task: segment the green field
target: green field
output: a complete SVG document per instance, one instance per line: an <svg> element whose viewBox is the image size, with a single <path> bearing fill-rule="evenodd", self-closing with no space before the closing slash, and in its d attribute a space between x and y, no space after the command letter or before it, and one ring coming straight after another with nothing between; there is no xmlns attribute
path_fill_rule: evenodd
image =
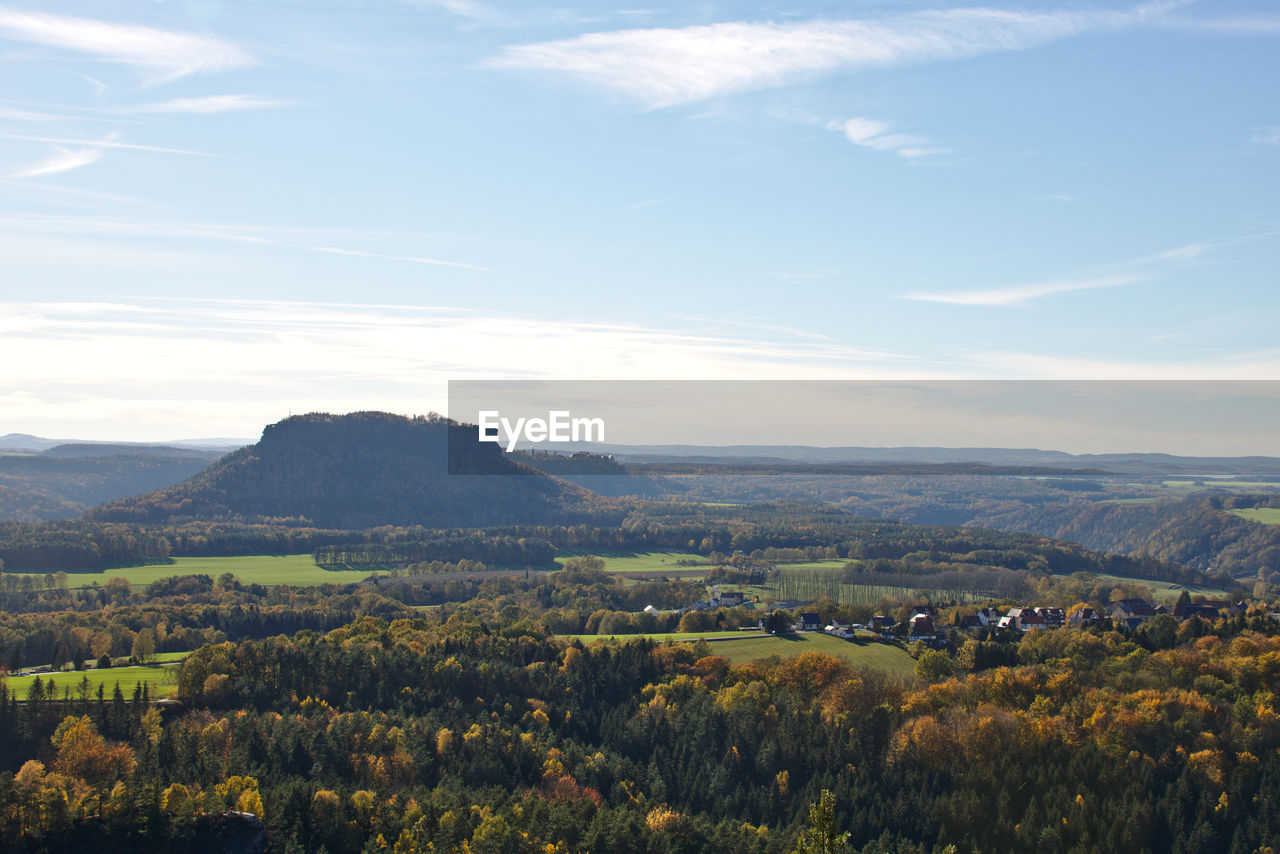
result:
<svg viewBox="0 0 1280 854"><path fill-rule="evenodd" d="M647 573L686 572L696 571L705 572L712 568L705 563L708 558L693 553L671 552L653 552L649 553L603 554L594 555L606 561L606 572ZM704 565L692 567L682 567L675 565L682 560L700 561Z"/></svg>
<svg viewBox="0 0 1280 854"><path fill-rule="evenodd" d="M55 685L57 697L61 697L65 689L70 689L73 697L78 696L79 687L85 678L89 684L89 696L96 696L98 685L103 685L106 695L110 696L117 682L126 698L130 697L137 685L144 682L149 683L152 697L168 696L176 693L176 682L177 666L172 663L158 663L149 665L117 667L102 670L92 669L79 672L68 671L56 674L45 673L25 676L9 677L4 680L10 691L15 693L19 699L25 700L32 684L39 677L47 689L50 684ZM180 653L156 658L170 658L174 655L185 657L189 653Z"/></svg>
<svg viewBox="0 0 1280 854"><path fill-rule="evenodd" d="M826 560L809 562L793 563L780 563L775 566L782 572L802 570L825 569L842 569L850 562L858 562L848 559L836 559L832 560Z"/></svg>
<svg viewBox="0 0 1280 854"><path fill-rule="evenodd" d="M1106 574L1094 574L1099 581L1114 583L1130 583L1143 585L1151 590L1153 600L1155 604L1170 604L1177 600L1184 589L1193 595L1201 594L1210 599L1220 599L1226 596L1227 591L1218 588L1196 585L1184 585L1174 582L1137 577Z"/></svg>
<svg viewBox="0 0 1280 854"><path fill-rule="evenodd" d="M652 633L647 634L563 635L559 637L580 640L583 644L601 640L613 640L624 642L629 639L643 636L658 642L671 641L688 641L702 639L712 640L725 639L738 639L752 637L769 637L763 631L748 631L720 630L722 631L671 633L664 634Z"/></svg>
<svg viewBox="0 0 1280 854"><path fill-rule="evenodd" d="M311 555L290 555L284 556L178 557L170 564L158 564L107 570L95 573L68 573L68 585L72 587L86 586L94 581L104 585L110 578L123 577L136 586L145 585L162 578L199 574L207 574L216 580L221 574L230 572L245 584L257 583L266 585L287 584L297 586L311 586L329 583L349 583L361 581L373 574L366 570L328 570L315 565ZM32 573L43 578L44 573Z"/></svg>
<svg viewBox="0 0 1280 854"><path fill-rule="evenodd" d="M784 636L769 636L737 638L713 643L713 654L726 656L734 664L742 664L776 655L785 658L809 651L817 651L843 659L855 666L863 666L901 676L912 676L915 662L903 648L883 643L854 643L816 632Z"/></svg>
<svg viewBox="0 0 1280 854"><path fill-rule="evenodd" d="M1228 512L1248 520L1268 525L1275 525L1280 524L1280 508L1269 508L1262 508L1235 509Z"/></svg>
<svg viewBox="0 0 1280 854"><path fill-rule="evenodd" d="M774 656L788 658L804 652L815 651L841 658L856 666L880 670L901 676L912 676L915 661L900 647L882 643L854 643L816 632L782 636L743 632L739 633L711 632L648 636L657 641L673 638L679 640L706 639L711 645L713 654L727 657L734 665L747 663ZM597 640L626 640L640 635L580 636L574 636L586 643Z"/></svg>

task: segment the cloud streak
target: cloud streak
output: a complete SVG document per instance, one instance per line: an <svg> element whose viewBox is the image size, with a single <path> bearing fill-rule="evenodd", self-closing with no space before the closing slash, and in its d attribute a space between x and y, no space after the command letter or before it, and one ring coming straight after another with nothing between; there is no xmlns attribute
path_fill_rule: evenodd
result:
<svg viewBox="0 0 1280 854"><path fill-rule="evenodd" d="M83 145L101 149L108 148L207 157L216 157L220 155L193 150L120 142L116 131L101 140L90 140L71 138L0 133L0 138L45 143L52 145Z"/></svg>
<svg viewBox="0 0 1280 854"><path fill-rule="evenodd" d="M569 39L507 47L488 62L491 67L554 72L579 78L656 108L696 102L715 97L786 84L826 73L962 58L998 51L1018 50L1089 31L1120 29L1153 21L1183 3L1150 3L1125 11L1065 11L1031 12L978 8L934 10L873 18L787 23L722 23L682 28L631 29L589 34Z"/></svg>
<svg viewBox="0 0 1280 854"><path fill-rule="evenodd" d="M125 114L213 114L229 112L293 106L297 102L270 98L249 94L226 94L209 96L185 98L177 98L166 101L122 107L112 111Z"/></svg>
<svg viewBox="0 0 1280 854"><path fill-rule="evenodd" d="M257 61L246 52L226 42L211 37L138 25L109 23L101 20L71 16L19 11L0 7L0 35L13 39L88 55L100 60L130 65L161 81L167 81L197 73L217 72L255 65Z"/></svg>
<svg viewBox="0 0 1280 854"><path fill-rule="evenodd" d="M56 154L34 165L9 174L7 177L13 179L25 179L41 177L67 172L95 163L101 156L102 148L86 148L78 150L72 150L62 149Z"/></svg>
<svg viewBox="0 0 1280 854"><path fill-rule="evenodd" d="M462 262L445 260L427 257L395 255L334 247L310 247L312 251L337 255L407 262L435 266L441 266L483 272L493 272L492 268L483 267Z"/></svg>
<svg viewBox="0 0 1280 854"><path fill-rule="evenodd" d="M936 146L926 138L912 135L890 132L892 127L888 122L856 117L843 122L829 125L832 129L841 131L848 140L857 145L883 151L890 151L909 159L946 153L947 149Z"/></svg>
<svg viewBox="0 0 1280 854"><path fill-rule="evenodd" d="M1134 275L1114 275L1087 279L1063 280L1022 285L1004 288L997 288L952 292L916 292L904 295L898 299L968 306L1010 306L1047 296L1086 290L1117 287L1143 281L1145 277Z"/></svg>

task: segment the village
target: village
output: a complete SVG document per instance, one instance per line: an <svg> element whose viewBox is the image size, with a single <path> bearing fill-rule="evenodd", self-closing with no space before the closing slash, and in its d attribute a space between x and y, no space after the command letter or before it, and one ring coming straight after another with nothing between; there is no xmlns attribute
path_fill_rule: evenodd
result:
<svg viewBox="0 0 1280 854"><path fill-rule="evenodd" d="M1067 608L1046 606L983 607L969 614L957 609L953 620L944 622L943 611L933 604L910 605L900 610L900 617L878 611L865 624L827 616L813 603L781 600L770 605L749 598L743 591L716 591L708 599L685 607L682 612L711 612L723 608L770 609L755 622L738 626L739 631L764 631L773 634L820 632L845 640L916 644L937 648L946 647L953 634L995 640L1017 640L1033 629L1084 628L1116 629L1133 632L1152 618L1167 616L1179 623L1197 617L1211 622L1221 616L1234 617L1245 614L1249 603L1193 598L1186 592L1174 605L1155 604L1143 598L1120 598L1103 610L1082 602ZM1271 612L1270 616L1280 622L1280 612ZM651 605L645 612L657 614Z"/></svg>

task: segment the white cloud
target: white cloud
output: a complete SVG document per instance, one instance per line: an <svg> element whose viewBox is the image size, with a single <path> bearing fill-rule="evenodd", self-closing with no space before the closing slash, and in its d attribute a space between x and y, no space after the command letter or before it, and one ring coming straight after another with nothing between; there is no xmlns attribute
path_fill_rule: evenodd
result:
<svg viewBox="0 0 1280 854"><path fill-rule="evenodd" d="M1251 142L1256 144L1273 145L1280 145L1280 126L1269 126L1256 129L1251 138Z"/></svg>
<svg viewBox="0 0 1280 854"><path fill-rule="evenodd" d="M100 147L75 150L62 149L56 154L41 162L9 174L7 177L13 179L26 179L47 176L67 172L94 163L101 157L102 151Z"/></svg>
<svg viewBox="0 0 1280 854"><path fill-rule="evenodd" d="M1196 260L1206 253L1216 248L1219 244L1207 243L1194 243L1176 247L1139 259L1139 263L1178 262L1188 262Z"/></svg>
<svg viewBox="0 0 1280 854"><path fill-rule="evenodd" d="M843 69L848 70L968 57L994 51L1018 50L1091 30L1117 29L1154 20L1179 3L1152 3L1124 11L1068 11L1028 12L981 8L934 10L872 18L805 22L792 24L734 22L681 28L630 29L589 34L568 39L508 47L490 61L493 67L552 71L577 76L656 108L694 102L724 95L790 83L808 77Z"/></svg>
<svg viewBox="0 0 1280 854"><path fill-rule="evenodd" d="M270 98L249 94L228 94L222 95L172 99L167 101L118 108L115 112L128 113L144 113L211 114L235 111L262 109L294 105L296 102Z"/></svg>
<svg viewBox="0 0 1280 854"><path fill-rule="evenodd" d="M195 73L221 71L249 66L257 63L253 57L231 44L211 37L130 24L116 24L95 19L22 11L0 8L0 34L10 38L90 55L101 60L126 64L142 69L160 80L171 80Z"/></svg>
<svg viewBox="0 0 1280 854"><path fill-rule="evenodd" d="M133 438L157 438L201 434L246 435L288 411L372 409L417 413L443 408L446 381L459 378L562 378L570 365L575 378L830 379L902 375L912 360L781 333L737 336L618 323L548 319L435 306L377 305L225 300L115 300L109 305L78 303L0 303L0 410L7 430L101 436L113 430ZM65 403L82 402L79 412Z"/></svg>
<svg viewBox="0 0 1280 854"><path fill-rule="evenodd" d="M331 254L356 257L409 262L434 266L441 266L457 268L475 271L492 272L492 269L462 262L443 260L429 257L396 255L332 247L310 247L312 251Z"/></svg>
<svg viewBox="0 0 1280 854"><path fill-rule="evenodd" d="M486 4L469 0L415 0L413 5L423 8L436 8L466 19L478 22L495 23L508 20L506 14Z"/></svg>
<svg viewBox="0 0 1280 854"><path fill-rule="evenodd" d="M829 125L832 129L842 131L847 139L855 144L878 150L892 151L907 159L945 153L946 149L935 146L926 138L907 134L889 133L892 125L883 121L856 117L843 122Z"/></svg>
<svg viewBox="0 0 1280 854"><path fill-rule="evenodd" d="M108 148L209 157L219 156L210 153L191 150L122 142L118 141L119 133L113 132L100 140L93 140L0 133L0 138L47 143L51 145L81 145L99 148Z"/></svg>
<svg viewBox="0 0 1280 854"><path fill-rule="evenodd" d="M1063 280L1010 287L951 292L917 292L904 295L900 299L958 305L979 306L1006 306L1019 304L1038 298L1063 293L1127 285L1142 281L1144 277L1132 275L1113 275L1089 279Z"/></svg>

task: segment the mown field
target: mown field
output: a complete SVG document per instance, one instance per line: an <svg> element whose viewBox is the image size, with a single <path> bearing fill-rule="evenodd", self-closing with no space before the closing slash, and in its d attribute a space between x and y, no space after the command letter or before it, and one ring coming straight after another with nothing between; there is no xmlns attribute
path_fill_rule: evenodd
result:
<svg viewBox="0 0 1280 854"><path fill-rule="evenodd" d="M605 571L613 573L669 573L675 571L694 571L707 572L711 567L706 564L707 557L698 554L677 552L652 552L646 553L612 554L599 554L595 555L605 561ZM682 567L677 565L680 560L701 562L702 566L690 567Z"/></svg>
<svg viewBox="0 0 1280 854"><path fill-rule="evenodd" d="M1226 596L1227 591L1219 588L1195 585L1187 585L1138 577L1107 574L1099 574L1095 576L1100 580L1117 584L1124 583L1145 585L1150 590L1155 604L1170 604L1176 601L1184 589L1193 595L1201 594L1211 599L1220 599Z"/></svg>
<svg viewBox="0 0 1280 854"><path fill-rule="evenodd" d="M26 698L34 681L39 677L49 692L51 684L57 697L61 697L66 690L70 690L73 697L77 696L84 681L88 681L88 694L95 697L99 685L103 685L105 694L110 697L117 682L126 697L130 697L137 686L144 682L150 685L149 691L154 698L176 694L177 662L190 653L159 655L155 663L146 665L117 667L100 670L96 668L78 672L68 671L54 674L48 673L9 677L4 680L9 690L20 699Z"/></svg>
<svg viewBox="0 0 1280 854"><path fill-rule="evenodd" d="M1235 515L1248 520L1270 525L1275 525L1280 524L1280 508L1271 508L1258 508L1236 509L1228 511Z"/></svg>
<svg viewBox="0 0 1280 854"><path fill-rule="evenodd" d="M904 649L893 645L873 642L855 643L817 632L780 636L757 633L704 632L656 635L646 635L656 641L670 639L690 641L705 638L711 645L713 654L726 657L734 664L742 664L775 656L787 658L809 651L817 651L843 659L855 666L863 666L901 676L913 675L915 662ZM585 643L604 640L615 640L622 642L640 635L575 636Z"/></svg>
<svg viewBox="0 0 1280 854"><path fill-rule="evenodd" d="M806 651L817 651L843 659L855 666L863 666L901 676L912 676L915 662L904 649L893 645L875 642L855 643L820 633L801 633L797 635L748 637L712 642L713 654L726 656L734 664L742 664L776 655L785 659Z"/></svg>
<svg viewBox="0 0 1280 854"><path fill-rule="evenodd" d="M752 631L720 630L705 632L691 632L632 634L595 634L563 635L559 637L580 640L583 644L601 640L614 640L622 642L635 637L644 636L658 642L673 641L691 641L701 639L711 640L724 639L737 639L749 637L769 637L764 631Z"/></svg>
<svg viewBox="0 0 1280 854"><path fill-rule="evenodd" d="M245 584L249 584L309 586L331 583L350 583L364 580L372 574L369 570L327 570L316 565L310 555L294 555L280 556L262 555L256 556L213 557L176 557L171 564L158 564L107 570L96 573L74 573L68 575L68 584L72 587L86 586L95 581L102 585L112 578L126 578L133 586L143 586L159 579L177 576L207 574L215 579L228 571ZM44 573L34 573L41 577Z"/></svg>

